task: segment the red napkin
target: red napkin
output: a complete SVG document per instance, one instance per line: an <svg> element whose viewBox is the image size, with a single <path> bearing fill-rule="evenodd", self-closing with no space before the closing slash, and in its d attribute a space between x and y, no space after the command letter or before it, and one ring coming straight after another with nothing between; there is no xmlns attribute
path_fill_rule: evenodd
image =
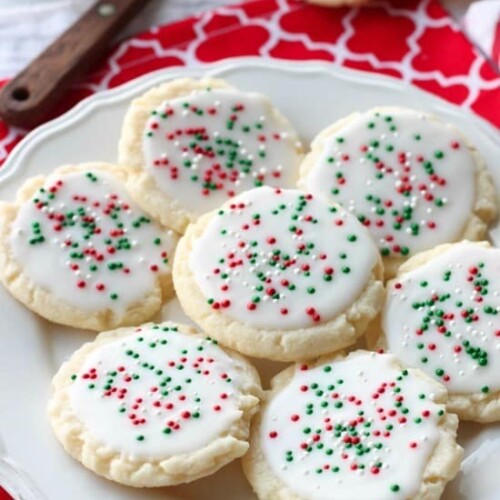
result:
<svg viewBox="0 0 500 500"><path fill-rule="evenodd" d="M83 98L99 90L114 87L143 74L161 68L186 65L190 66L237 56L257 56L298 60L321 59L337 65L390 75L422 88L464 108L472 110L496 126L500 126L500 78L465 37L437 0L395 0L391 2L378 2L362 8L329 9L310 5L294 0L255 0L239 5L224 7L172 24L154 28L122 43L115 48L103 64L83 81L74 87L54 115L60 114ZM0 165L6 158L8 153L25 133L0 122Z"/></svg>

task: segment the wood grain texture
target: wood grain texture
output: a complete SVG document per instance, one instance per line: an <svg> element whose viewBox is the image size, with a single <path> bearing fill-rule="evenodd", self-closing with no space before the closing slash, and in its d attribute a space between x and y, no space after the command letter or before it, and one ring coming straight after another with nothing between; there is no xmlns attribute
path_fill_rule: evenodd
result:
<svg viewBox="0 0 500 500"><path fill-rule="evenodd" d="M0 95L0 116L11 124L22 127L32 127L40 123L53 106L64 94L71 82L91 65L99 60L105 53L109 43L120 29L124 27L149 0L101 0L94 5L74 24L43 52L24 70L15 78L5 86Z"/></svg>

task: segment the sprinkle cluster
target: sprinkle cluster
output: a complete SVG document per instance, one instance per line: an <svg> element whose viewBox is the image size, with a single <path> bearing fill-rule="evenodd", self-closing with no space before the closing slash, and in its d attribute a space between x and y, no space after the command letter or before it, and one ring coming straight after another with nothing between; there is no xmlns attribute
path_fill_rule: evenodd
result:
<svg viewBox="0 0 500 500"><path fill-rule="evenodd" d="M152 112L145 129L144 146L148 167L163 189L181 199L182 203L199 210L200 202L214 207L219 203L241 191L266 184L281 185L290 183L290 173L286 169L294 170L298 160L296 152L300 145L295 143L296 137L284 124L279 124L269 111L264 101L258 96L227 89L207 89L182 98L167 101L160 107ZM178 190L179 185L187 188L186 194Z"/></svg>
<svg viewBox="0 0 500 500"><path fill-rule="evenodd" d="M354 213L362 224L372 232L383 256L406 256L445 240L441 233L449 231L452 237L463 227L467 213L458 204L468 204L473 192L473 162L467 149L454 132L413 112L400 115L378 112L369 112L360 116L354 124L348 125L331 138L309 181L308 188L314 193L320 193ZM470 186L456 186L452 176L466 175L461 182L471 182ZM462 192L468 193L460 198Z"/></svg>
<svg viewBox="0 0 500 500"><path fill-rule="evenodd" d="M389 349L404 352L411 351L412 361L455 391L465 377L483 381L491 361L496 365L497 352L500 347L500 299L495 284L496 269L483 256L475 256L473 250L466 259L453 256L442 258L437 268L420 272L417 276L395 282L390 288L390 305L385 320L388 325L397 321L400 328L403 324L403 335L394 335L394 327L388 327ZM484 394L490 391L488 383L478 387ZM474 249L471 245L464 246Z"/></svg>
<svg viewBox="0 0 500 500"><path fill-rule="evenodd" d="M239 393L235 388L235 369L217 347L217 342L208 337L202 340L178 332L178 328L174 326L154 325L139 329L123 342L118 341L93 354L81 371L71 376L74 402L75 406L91 406L87 416L92 430L107 443L127 448L132 440L141 445L137 450L151 451L152 447L165 455L176 446L190 448L189 441L197 441L197 434L210 433L213 419L227 418L228 413L235 410ZM99 417L104 418L105 422L99 421Z"/></svg>
<svg viewBox="0 0 500 500"><path fill-rule="evenodd" d="M280 327L299 324L312 325L331 318L344 303L339 295L349 297L363 286L376 259L376 251L358 222L336 206L328 206L313 199L312 195L290 190L262 188L240 196L220 210L201 238L196 241L190 262L196 277L212 309L225 311L249 322L279 323Z"/></svg>
<svg viewBox="0 0 500 500"><path fill-rule="evenodd" d="M293 382L283 391L286 395L282 400L273 401L266 413L263 429L266 447L273 457L272 461L288 479L293 475L307 476L308 488L311 492L316 487L325 496L328 484L344 487L360 487L359 497L367 497L360 493L365 488L381 488L379 493L371 492L373 498L388 497L387 492L399 493L405 498L410 497L404 477L419 470L412 470L416 462L426 459L429 451L429 439L444 410L432 401L426 392L427 388L414 383L408 371L388 370L383 366L377 366L379 372L372 370L373 357L363 356L363 362L355 362L350 371L333 362L314 369L310 375L302 376L300 372L308 372L308 365L301 365ZM409 469L403 475L398 462L402 453ZM338 497L342 497L340 489Z"/></svg>
<svg viewBox="0 0 500 500"><path fill-rule="evenodd" d="M84 297L97 296L100 306L120 302L122 289L135 283L138 287L145 280L143 273L154 275L166 272L174 244L174 238L171 232L162 234L161 230L149 217L133 206L119 184L107 172L89 171L59 176L51 179L22 207L14 225L13 247L21 261L25 262L32 279L43 273L56 291L66 299L81 305ZM73 285L60 290L54 276ZM128 297L130 290L124 297Z"/></svg>

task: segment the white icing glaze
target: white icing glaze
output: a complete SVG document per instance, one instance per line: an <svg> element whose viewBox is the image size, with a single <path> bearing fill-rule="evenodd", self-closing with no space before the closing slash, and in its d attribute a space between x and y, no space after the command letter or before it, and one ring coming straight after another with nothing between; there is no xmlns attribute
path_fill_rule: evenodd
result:
<svg viewBox="0 0 500 500"><path fill-rule="evenodd" d="M390 351L395 353L405 363L422 369L445 384L450 393L470 393L500 389L500 249L486 248L476 244L465 242L451 246L449 250L416 269L403 275L390 285L386 303L383 313L383 327Z"/></svg>
<svg viewBox="0 0 500 500"><path fill-rule="evenodd" d="M377 250L368 234L357 220L338 206L327 205L297 190L285 190L263 187L242 194L226 204L210 221L201 236L195 240L189 259L189 265L197 284L212 306L239 321L256 327L286 329L296 329L332 319L346 309L363 290L378 259Z"/></svg>
<svg viewBox="0 0 500 500"><path fill-rule="evenodd" d="M215 89L193 92L187 96L167 101L154 111L146 125L143 147L147 171L153 176L158 186L170 197L178 201L182 207L194 214L200 214L216 208L233 195L262 184L289 187L295 184L300 156L297 152L298 139L295 132L287 125L277 119L269 102L262 96L233 89Z"/></svg>
<svg viewBox="0 0 500 500"><path fill-rule="evenodd" d="M406 256L458 238L462 232L473 206L475 191L475 163L470 151L456 130L448 125L411 110L398 109L399 111L375 113L371 111L359 114L324 141L322 153L306 179L306 189L330 202L339 203L361 219L373 236L383 255Z"/></svg>
<svg viewBox="0 0 500 500"><path fill-rule="evenodd" d="M242 415L239 405L241 377L239 365L210 340L174 331L174 325L164 324L156 326L149 325L122 340L117 340L104 345L90 354L69 388L70 403L75 414L93 436L109 448L128 456L146 459L161 459L198 450L225 433Z"/></svg>
<svg viewBox="0 0 500 500"><path fill-rule="evenodd" d="M14 257L32 281L68 304L81 310L93 312L110 309L119 314L152 291L159 274L170 272L168 261L173 255L176 239L172 231L164 231L133 203L121 184L110 173L90 169L86 172L50 176L46 181L43 190L39 191L28 201L23 203L12 226L9 242Z"/></svg>
<svg viewBox="0 0 500 500"><path fill-rule="evenodd" d="M409 499L418 492L425 466L439 438L438 422L445 408L433 402L435 387L426 381L398 368L394 356L371 353L358 355L309 369L304 365L297 369L290 383L273 397L263 414L260 435L265 458L273 472L292 492L310 500Z"/></svg>

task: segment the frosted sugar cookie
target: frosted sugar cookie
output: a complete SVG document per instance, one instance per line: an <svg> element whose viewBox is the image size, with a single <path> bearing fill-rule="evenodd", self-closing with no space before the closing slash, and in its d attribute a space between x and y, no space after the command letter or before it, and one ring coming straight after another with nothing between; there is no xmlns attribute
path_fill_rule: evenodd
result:
<svg viewBox="0 0 500 500"><path fill-rule="evenodd" d="M383 257L386 277L394 277L400 264L411 255L432 248L438 244L464 239L479 240L484 238L488 225L496 216L496 192L484 162L475 148L453 127L428 114L409 109L386 107L353 114L335 123L319 134L312 144L312 150L302 163L300 186L327 201L341 204L364 224L373 236Z"/></svg>
<svg viewBox="0 0 500 500"><path fill-rule="evenodd" d="M155 487L189 482L213 473L247 451L250 419L258 408L260 389L259 377L253 367L237 354L221 349L213 339L197 333L190 327L167 322L159 325L149 324L136 328L124 328L100 334L95 341L84 345L60 369L53 381L53 392L49 407L49 414L54 433L69 454L95 473L123 484L139 487Z"/></svg>
<svg viewBox="0 0 500 500"><path fill-rule="evenodd" d="M126 175L119 167L98 162L59 168L48 177L36 177L28 180L20 190L15 203L0 204L0 279L12 295L33 311L51 321L71 326L97 330L124 325L134 325L150 318L159 310L165 297L172 292L170 265L177 239L173 232L158 225L132 202L124 186Z"/></svg>
<svg viewBox="0 0 500 500"><path fill-rule="evenodd" d="M463 242L450 245L442 245L433 250L416 255L402 266L397 277L388 284L387 300L382 313L381 325L385 336L380 339L379 347L386 347L406 364L420 368L444 384L449 393L448 408L461 418L483 422L500 421L500 249L492 248L486 243Z"/></svg>
<svg viewBox="0 0 500 500"><path fill-rule="evenodd" d="M221 80L206 78L200 80L186 79L174 80L152 89L132 102L124 121L119 148L119 162L131 170L130 189L137 202L166 225L180 232L200 215L216 208L229 198L245 190L264 185L291 187L295 185L303 150L296 132L276 108L262 95L240 91Z"/></svg>
<svg viewBox="0 0 500 500"><path fill-rule="evenodd" d="M405 370L393 356L358 351L345 358L324 360L312 365L304 364L289 368L272 379L272 389L266 396L263 410L252 426L250 450L243 459L244 472L260 500L300 499L317 500L402 499L439 499L446 483L458 472L463 451L455 442L458 418L445 412L446 390L419 370Z"/></svg>
<svg viewBox="0 0 500 500"><path fill-rule="evenodd" d="M212 213L206 215L190 226L180 241L173 271L175 289L184 311L213 337L245 354L284 361L310 358L342 348L355 342L378 311L383 301L382 266L378 252L368 233L355 218L336 205L329 205L302 191L263 187L243 193Z"/></svg>

